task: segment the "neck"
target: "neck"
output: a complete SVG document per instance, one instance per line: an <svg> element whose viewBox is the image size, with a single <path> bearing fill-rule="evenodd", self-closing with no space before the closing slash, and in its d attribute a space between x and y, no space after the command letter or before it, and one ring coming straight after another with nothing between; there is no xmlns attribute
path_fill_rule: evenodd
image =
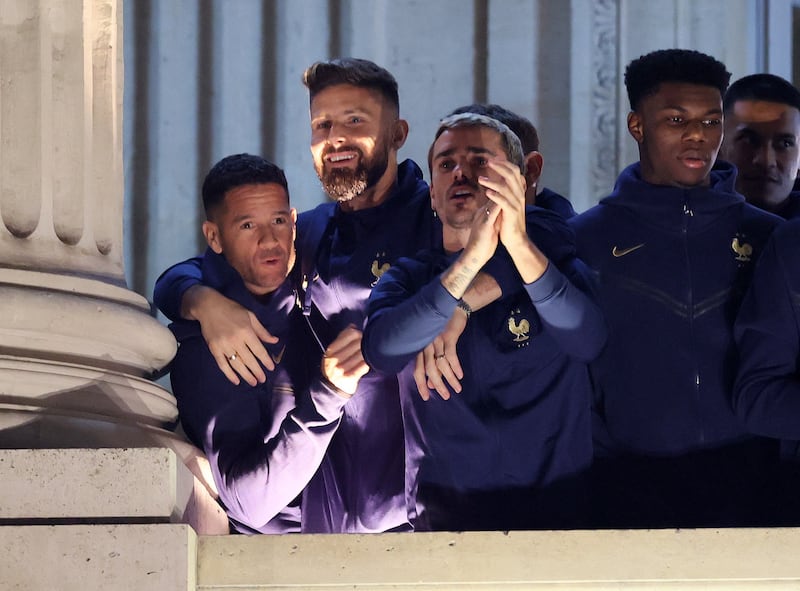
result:
<svg viewBox="0 0 800 591"><path fill-rule="evenodd" d="M340 202L341 209L346 212L352 212L376 207L388 199L396 183L397 179L398 166L395 159L391 159L385 172L374 186L368 188L359 195L348 201Z"/></svg>
<svg viewBox="0 0 800 591"><path fill-rule="evenodd" d="M463 250L467 245L471 229L468 227L464 229L460 229L449 227L443 224L443 244L445 251L449 254Z"/></svg>

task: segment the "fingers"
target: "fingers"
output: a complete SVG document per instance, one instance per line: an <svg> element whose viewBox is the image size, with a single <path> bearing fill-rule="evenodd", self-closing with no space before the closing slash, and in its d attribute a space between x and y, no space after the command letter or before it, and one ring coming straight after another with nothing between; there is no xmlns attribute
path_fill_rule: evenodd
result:
<svg viewBox="0 0 800 591"><path fill-rule="evenodd" d="M219 368L228 380L235 385L239 385L240 380L236 373L229 364L228 358L225 354L210 347L213 356ZM256 385L251 383L251 386Z"/></svg>
<svg viewBox="0 0 800 591"><path fill-rule="evenodd" d="M495 181L486 177L479 177L478 182L487 189L487 196L506 210L510 206L516 209L524 209L524 202L526 187L526 182L518 167L508 161L490 160L487 165L502 178Z"/></svg>
<svg viewBox="0 0 800 591"><path fill-rule="evenodd" d="M461 387L460 382L454 371L453 365L456 364L460 365L457 361L457 356L446 353L436 357L436 366L445 380L456 393L461 393ZM456 358L455 362L451 358Z"/></svg>
<svg viewBox="0 0 800 591"><path fill-rule="evenodd" d="M249 312L251 324L254 332L260 341L266 342L271 344L275 344L279 341L278 337L273 336L263 325L257 318L255 314L251 312Z"/></svg>
<svg viewBox="0 0 800 591"><path fill-rule="evenodd" d="M339 389L350 394L355 394L360 378L368 372L369 368L363 358L361 347L362 332L351 326L342 331L326 350L322 360L322 372L326 379Z"/></svg>
<svg viewBox="0 0 800 591"><path fill-rule="evenodd" d="M450 399L450 393L441 378L441 374L437 366L436 351L442 349L441 338L437 337L434 342L426 347L423 351L423 358L425 365L425 373L427 376L427 385L439 395L444 400ZM439 345L437 350L436 343L439 340Z"/></svg>
<svg viewBox="0 0 800 591"><path fill-rule="evenodd" d="M457 388L453 382L448 380L456 392L461 392L460 380L463 379L464 373L457 354L457 343L460 336L466 327L466 315L458 310L449 321L442 335L445 358L451 369L457 384Z"/></svg>
<svg viewBox="0 0 800 591"><path fill-rule="evenodd" d="M417 354L413 375L418 392L421 398L426 401L430 399L430 390L428 387L428 382L425 371L425 362L423 352Z"/></svg>

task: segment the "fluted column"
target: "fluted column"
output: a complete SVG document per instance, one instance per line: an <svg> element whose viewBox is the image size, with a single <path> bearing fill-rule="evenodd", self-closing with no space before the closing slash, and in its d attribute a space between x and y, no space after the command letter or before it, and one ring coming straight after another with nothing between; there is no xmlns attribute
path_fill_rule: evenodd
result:
<svg viewBox="0 0 800 591"><path fill-rule="evenodd" d="M147 379L169 362L176 350L171 333L150 315L149 302L125 287L123 270L122 61L122 0L3 0L0 4L0 447L136 445L158 440L178 418L173 396Z"/></svg>

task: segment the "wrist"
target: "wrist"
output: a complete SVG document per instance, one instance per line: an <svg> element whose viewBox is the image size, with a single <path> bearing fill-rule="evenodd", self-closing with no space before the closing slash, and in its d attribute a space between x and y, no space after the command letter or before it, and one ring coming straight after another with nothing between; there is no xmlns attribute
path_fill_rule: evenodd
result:
<svg viewBox="0 0 800 591"><path fill-rule="evenodd" d="M472 314L473 310L469 304L462 298L457 301L457 309L460 309L466 316L467 321Z"/></svg>

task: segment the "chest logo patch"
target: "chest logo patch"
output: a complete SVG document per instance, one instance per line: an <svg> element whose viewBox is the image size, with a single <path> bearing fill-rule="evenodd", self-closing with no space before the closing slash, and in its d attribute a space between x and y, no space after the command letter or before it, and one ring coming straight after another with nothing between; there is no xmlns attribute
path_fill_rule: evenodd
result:
<svg viewBox="0 0 800 591"><path fill-rule="evenodd" d="M512 314L508 320L508 329L511 334L515 335L514 342L520 343L526 341L530 338L530 324L528 320L523 318L517 323L512 312Z"/></svg>
<svg viewBox="0 0 800 591"><path fill-rule="evenodd" d="M385 262L382 264L379 263L380 259L386 256L385 252L376 253L376 257L373 261L371 267L371 272L375 280L370 284L371 288L375 286L383 274L390 269L391 266L389 262Z"/></svg>
<svg viewBox="0 0 800 591"><path fill-rule="evenodd" d="M753 249L751 245L744 242L740 242L738 235L732 240L731 247L732 251L736 254L736 261L749 262L751 259Z"/></svg>
<svg viewBox="0 0 800 591"><path fill-rule="evenodd" d="M626 248L620 248L615 245L612 249L612 255L616 258L623 257L645 246L645 243L642 243Z"/></svg>

